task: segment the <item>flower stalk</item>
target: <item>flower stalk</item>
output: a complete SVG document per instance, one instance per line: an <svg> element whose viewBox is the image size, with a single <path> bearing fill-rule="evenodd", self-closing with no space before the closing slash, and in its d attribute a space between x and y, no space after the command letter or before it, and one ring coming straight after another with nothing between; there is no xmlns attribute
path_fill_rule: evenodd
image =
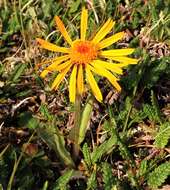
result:
<svg viewBox="0 0 170 190"><path fill-rule="evenodd" d="M79 149L80 149L78 141L79 139L79 134L81 119L81 96L78 94L77 93L75 102L74 107L74 127L71 132L72 133L73 147L73 157L75 161L77 160L79 153Z"/></svg>

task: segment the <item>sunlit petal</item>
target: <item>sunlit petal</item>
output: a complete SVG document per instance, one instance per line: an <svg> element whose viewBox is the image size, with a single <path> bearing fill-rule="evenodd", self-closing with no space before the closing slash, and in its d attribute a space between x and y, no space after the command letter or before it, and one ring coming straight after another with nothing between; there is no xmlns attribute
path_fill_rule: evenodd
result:
<svg viewBox="0 0 170 190"><path fill-rule="evenodd" d="M102 69L103 68L111 71L118 74L122 74L123 73L122 69L115 64L100 60L93 60L95 61L91 62L91 65L98 68Z"/></svg>
<svg viewBox="0 0 170 190"><path fill-rule="evenodd" d="M91 72L89 68L89 65L86 65L86 76L90 86L94 95L99 102L101 102L103 98L102 97L101 91L100 90Z"/></svg>
<svg viewBox="0 0 170 190"><path fill-rule="evenodd" d="M105 69L103 67L102 71L99 67L93 67L89 65L90 69L97 74L103 76L107 78L111 84L115 87L117 91L121 91L121 88L117 81L119 80L111 73Z"/></svg>
<svg viewBox="0 0 170 190"><path fill-rule="evenodd" d="M119 40L121 40L124 36L124 32L121 32L117 33L113 35L112 36L105 39L101 41L98 45L99 49L102 49L111 45Z"/></svg>
<svg viewBox="0 0 170 190"><path fill-rule="evenodd" d="M88 13L87 9L83 8L81 15L81 24L80 29L81 29L80 33L81 37L81 40L85 40L86 36L87 25Z"/></svg>
<svg viewBox="0 0 170 190"><path fill-rule="evenodd" d="M67 31L66 30L66 29L63 23L59 17L57 16L55 16L56 26L57 24L58 28L65 39L72 47L72 41Z"/></svg>
<svg viewBox="0 0 170 190"><path fill-rule="evenodd" d="M81 95L84 91L84 86L83 75L83 71L82 64L80 64L78 68L77 82L77 89L79 94Z"/></svg>
<svg viewBox="0 0 170 190"><path fill-rule="evenodd" d="M69 96L70 102L74 103L75 102L76 92L76 81L77 69L77 65L74 65L70 78L69 87Z"/></svg>
<svg viewBox="0 0 170 190"><path fill-rule="evenodd" d="M111 30L113 27L115 23L116 22L114 22L110 19L107 20L107 21L101 28L97 33L93 39L92 42L97 43L101 41Z"/></svg>
<svg viewBox="0 0 170 190"><path fill-rule="evenodd" d="M59 73L55 79L52 84L51 89L53 89L57 90L58 87L63 80L65 76L69 70L71 66L70 64L68 67L64 69L61 73Z"/></svg>
<svg viewBox="0 0 170 190"><path fill-rule="evenodd" d="M107 58L121 63L132 64L137 64L139 61L139 59L136 59L123 56L118 57L112 56L107 56L109 57L105 56L105 58Z"/></svg>
<svg viewBox="0 0 170 190"><path fill-rule="evenodd" d="M64 61L66 61L69 57L67 54L66 56L62 56L57 58L53 61L52 60L52 64L47 67L46 69L41 72L40 76L43 78L51 71L55 71L56 66L59 66L57 65Z"/></svg>
<svg viewBox="0 0 170 190"><path fill-rule="evenodd" d="M69 51L69 48L61 47L55 45L45 40L38 38L36 38L36 40L40 45L40 47L48 50L56 52L69 53L70 49Z"/></svg>
<svg viewBox="0 0 170 190"><path fill-rule="evenodd" d="M49 72L49 70L43 70L40 75L41 78L45 78L45 77Z"/></svg>
<svg viewBox="0 0 170 190"><path fill-rule="evenodd" d="M113 57L124 56L129 55L133 53L135 49L131 48L127 48L125 49L119 49L109 50L101 51L100 54L102 57L108 56L106 57Z"/></svg>
<svg viewBox="0 0 170 190"><path fill-rule="evenodd" d="M65 62L55 66L52 70L53 71L60 71L64 69L70 65L72 65L71 61L69 60Z"/></svg>

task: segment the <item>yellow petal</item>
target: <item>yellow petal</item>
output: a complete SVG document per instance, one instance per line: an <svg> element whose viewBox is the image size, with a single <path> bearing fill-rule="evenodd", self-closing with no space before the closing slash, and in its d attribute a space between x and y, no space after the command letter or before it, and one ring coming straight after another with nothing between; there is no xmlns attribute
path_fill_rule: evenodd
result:
<svg viewBox="0 0 170 190"><path fill-rule="evenodd" d="M53 68L53 71L60 71L64 69L70 65L72 65L71 61L69 60L65 62L55 66L55 68Z"/></svg>
<svg viewBox="0 0 170 190"><path fill-rule="evenodd" d="M41 78L45 78L46 76L49 72L49 70L43 70L40 75Z"/></svg>
<svg viewBox="0 0 170 190"><path fill-rule="evenodd" d="M101 41L110 31L113 27L115 23L116 22L114 22L110 19L107 20L107 21L97 33L93 40L92 41L92 42L97 43Z"/></svg>
<svg viewBox="0 0 170 190"><path fill-rule="evenodd" d="M82 64L79 64L78 70L77 83L77 88L78 92L80 95L84 92L84 88L83 75L83 71Z"/></svg>
<svg viewBox="0 0 170 190"><path fill-rule="evenodd" d="M56 52L69 53L70 49L69 51L69 48L62 47L56 46L56 45L49 42L45 40L38 38L36 38L36 41L40 44L40 48L41 47L48 50Z"/></svg>
<svg viewBox="0 0 170 190"><path fill-rule="evenodd" d="M118 57L113 57L109 56L111 57L107 56L109 57L106 56L104 57L118 62L128 64L126 65L131 64L137 64L139 61L139 59L136 59L123 56L121 57L122 56Z"/></svg>
<svg viewBox="0 0 170 190"><path fill-rule="evenodd" d="M76 81L77 69L77 65L74 65L73 70L70 77L69 90L69 96L70 102L74 103L75 102L76 92Z"/></svg>
<svg viewBox="0 0 170 190"><path fill-rule="evenodd" d="M120 32L118 33L117 33L113 35L112 36L107 38L103 40L98 44L100 50L101 49L102 49L111 45L124 37L124 32Z"/></svg>
<svg viewBox="0 0 170 190"><path fill-rule="evenodd" d="M54 89L54 87L56 91L58 87L62 81L69 70L71 66L70 64L68 67L64 69L61 73L59 73L52 84L51 89Z"/></svg>
<svg viewBox="0 0 170 190"><path fill-rule="evenodd" d="M101 51L100 54L101 56L106 57L104 56L113 57L124 56L129 55L133 53L135 49L131 48L126 48L128 49L119 49L109 50Z"/></svg>
<svg viewBox="0 0 170 190"><path fill-rule="evenodd" d="M89 68L89 65L86 65L86 76L90 86L95 97L99 102L101 102L103 98L102 97L101 91L100 90L91 72Z"/></svg>
<svg viewBox="0 0 170 190"><path fill-rule="evenodd" d="M117 81L118 80L113 74L106 70L107 69L102 68L102 71L100 67L100 69L96 67L93 67L89 65L90 69L97 74L102 76L106 77L109 81L117 90L117 91L121 91L121 88Z"/></svg>
<svg viewBox="0 0 170 190"><path fill-rule="evenodd" d="M123 74L123 73L122 69L115 64L100 60L94 60L92 63L91 61L91 65L97 68L110 70L111 71L118 74Z"/></svg>
<svg viewBox="0 0 170 190"><path fill-rule="evenodd" d="M84 7L81 14L81 26L80 27L81 31L80 32L81 36L81 40L85 40L86 36L87 25L88 13L86 9Z"/></svg>
<svg viewBox="0 0 170 190"><path fill-rule="evenodd" d="M72 47L72 41L67 31L66 30L66 29L63 23L59 17L57 16L55 16L55 20L58 27L58 28L65 39Z"/></svg>
<svg viewBox="0 0 170 190"><path fill-rule="evenodd" d="M69 57L67 54L66 56L62 56L54 59L56 60L52 61L51 60L52 64L50 65L44 70L42 72L40 75L43 79L50 71L55 71L56 66L62 62L67 60Z"/></svg>

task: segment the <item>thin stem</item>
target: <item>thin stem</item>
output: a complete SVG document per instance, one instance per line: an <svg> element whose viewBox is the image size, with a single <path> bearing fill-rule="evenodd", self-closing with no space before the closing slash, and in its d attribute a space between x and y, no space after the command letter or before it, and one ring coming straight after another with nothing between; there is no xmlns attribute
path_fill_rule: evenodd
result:
<svg viewBox="0 0 170 190"><path fill-rule="evenodd" d="M138 87L138 86L140 79L140 77L137 82L135 87L134 87L132 95L131 104L129 108L125 122L123 128L123 134L125 132L128 126L128 123L129 119L133 106L132 101L133 103L134 98L135 98ZM138 75L142 76L142 75L144 64L142 64L141 67L138 72Z"/></svg>
<svg viewBox="0 0 170 190"><path fill-rule="evenodd" d="M25 150L27 147L26 145L23 149L23 150L20 155L17 161L16 159L15 161L12 173L10 177L9 182L7 188L7 190L11 190L12 186L12 185L16 171L21 160L24 154ZM35 133L34 131L33 133L29 139L27 143L28 144L32 139Z"/></svg>
<svg viewBox="0 0 170 190"><path fill-rule="evenodd" d="M79 95L77 95L76 98L74 110L74 120L75 118L74 122L73 137L74 145L73 143L74 158L76 161L79 154L79 143L78 145L79 135L80 126L81 118L81 96Z"/></svg>
<svg viewBox="0 0 170 190"><path fill-rule="evenodd" d="M4 0L4 7L6 12L8 8L7 6L7 2L8 1Z"/></svg>
<svg viewBox="0 0 170 190"><path fill-rule="evenodd" d="M2 157L5 152L6 152L10 145L9 143L2 151L0 154L0 159Z"/></svg>

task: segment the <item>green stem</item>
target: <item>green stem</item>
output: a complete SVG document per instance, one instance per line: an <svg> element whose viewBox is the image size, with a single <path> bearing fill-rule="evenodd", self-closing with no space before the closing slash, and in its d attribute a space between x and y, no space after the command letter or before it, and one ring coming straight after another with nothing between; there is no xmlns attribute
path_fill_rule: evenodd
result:
<svg viewBox="0 0 170 190"><path fill-rule="evenodd" d="M1 158L5 152L6 152L10 145L9 143L2 151L0 154L0 160Z"/></svg>
<svg viewBox="0 0 170 190"><path fill-rule="evenodd" d="M20 155L17 161L16 159L15 161L12 173L10 177L9 182L7 188L7 190L11 190L13 181L15 176L16 171L21 160L24 154L25 150L27 147L26 145L23 149L23 150ZM35 133L36 132L34 132L29 139L27 143L28 144L32 139Z"/></svg>
<svg viewBox="0 0 170 190"><path fill-rule="evenodd" d="M74 110L74 127L72 133L73 131L73 143L74 141L73 148L74 160L77 160L77 158L79 154L79 143L78 145L79 135L80 126L81 118L81 96L79 95L77 95L76 98Z"/></svg>
<svg viewBox="0 0 170 190"><path fill-rule="evenodd" d="M139 78L136 84L136 85L133 90L131 102L131 105L128 111L127 115L123 128L123 134L125 132L128 126L128 124L129 118L133 107L133 103L132 105L134 98L135 98L138 87L138 86L140 79L141 78ZM138 72L138 75L141 76L142 76L143 68L144 66L143 65L145 64L141 65L141 67Z"/></svg>

